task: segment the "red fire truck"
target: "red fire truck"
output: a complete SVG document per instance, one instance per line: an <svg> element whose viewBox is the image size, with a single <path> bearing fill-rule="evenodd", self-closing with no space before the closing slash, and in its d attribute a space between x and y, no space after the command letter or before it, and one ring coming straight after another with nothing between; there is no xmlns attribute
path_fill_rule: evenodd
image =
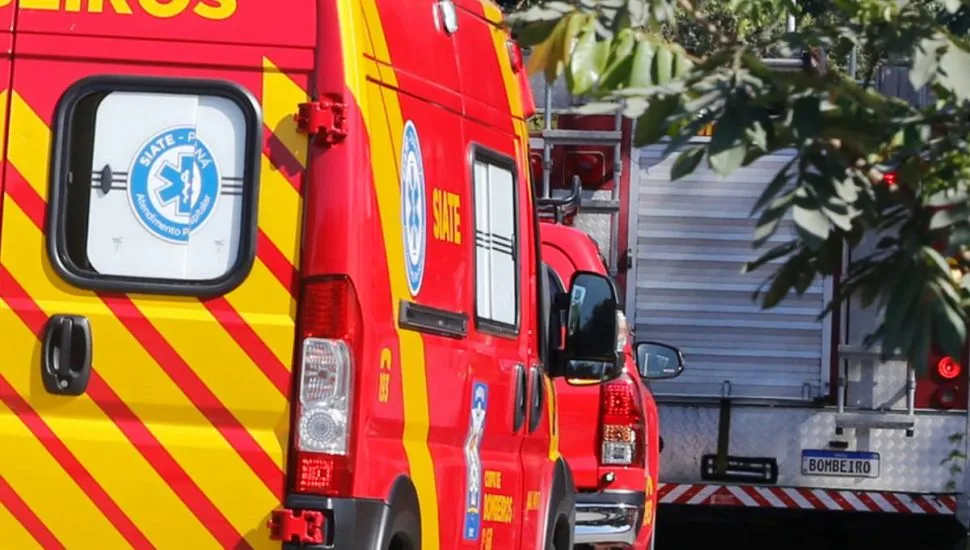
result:
<svg viewBox="0 0 970 550"><path fill-rule="evenodd" d="M561 79L547 88L540 73L531 80L535 93L552 96L534 128L533 172L551 158L551 188L557 197L570 192L560 173L578 173L584 178L583 207L572 223L595 238L624 296L624 308L637 340L659 340L681 348L691 363L685 371L642 354L640 368L659 407L661 454L659 475L660 533L673 522L688 527L707 520L733 523L770 518L795 518L810 538L834 522L870 536L906 531L935 548L950 548L970 523L967 359L930 354L931 369L921 375L900 356L882 362L878 349L868 349L862 344L880 320L855 297L829 317L817 316L838 289L840 276L816 280L802 293L767 311L751 298L762 281L760 274L744 275L740 267L764 253L751 247L756 219L749 214L765 187L794 154L791 150L776 151L722 179L702 165L695 173L672 182L669 173L678 153L664 157L668 142L636 149L625 138L629 131L608 116L567 114L582 101L569 95ZM909 84L905 67L878 73L876 84L889 95ZM873 252L881 236L875 236L846 251L843 261L845 273L852 262ZM765 247L788 241L794 226L789 216ZM770 59L765 62L781 70L803 70L802 59ZM539 135L549 136L558 143L546 157ZM711 140L706 131L690 140L696 145Z"/></svg>
<svg viewBox="0 0 970 550"><path fill-rule="evenodd" d="M256 0L0 0L6 54L0 60L3 152L0 262L0 531L6 548L171 548L504 549L568 550L573 543L574 481L560 451L554 378L599 379L616 361L616 295L612 281L598 272L575 272L564 303L549 304L540 271L539 226L528 169L528 118L533 108L519 52L502 28L499 8L481 0L322 0L289 4ZM566 327L562 349L549 349L547 320L561 315Z"/></svg>

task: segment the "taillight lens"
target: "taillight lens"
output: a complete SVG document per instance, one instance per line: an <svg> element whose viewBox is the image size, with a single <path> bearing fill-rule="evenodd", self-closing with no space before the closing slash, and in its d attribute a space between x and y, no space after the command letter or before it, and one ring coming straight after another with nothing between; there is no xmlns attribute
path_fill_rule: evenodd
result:
<svg viewBox="0 0 970 550"><path fill-rule="evenodd" d="M601 444L600 461L602 465L636 466L642 465L645 445L643 411L641 406L639 393L633 381L628 375L624 375L601 386Z"/></svg>
<svg viewBox="0 0 970 550"><path fill-rule="evenodd" d="M349 279L341 276L308 283L304 288L300 321L300 356L298 376L299 381L294 443L295 447L295 469L292 486L295 492L328 495L346 494L352 487L352 426L355 358L359 357L359 337L361 329L361 315L356 293Z"/></svg>
<svg viewBox="0 0 970 550"><path fill-rule="evenodd" d="M937 372L939 376L947 380L952 380L957 378L960 374L962 370L961 365L951 357L947 356L939 360L937 364Z"/></svg>

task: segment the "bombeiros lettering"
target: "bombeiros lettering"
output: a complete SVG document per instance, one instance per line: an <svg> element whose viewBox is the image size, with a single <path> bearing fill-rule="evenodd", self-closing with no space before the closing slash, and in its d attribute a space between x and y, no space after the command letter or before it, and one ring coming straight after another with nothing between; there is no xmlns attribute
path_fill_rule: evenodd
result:
<svg viewBox="0 0 970 550"><path fill-rule="evenodd" d="M238 0L20 0L19 8L24 10L39 11L57 11L71 13L89 13L93 14L110 13L121 15L131 15L142 14L161 19L173 18L185 14L193 14L204 19L216 21L225 20L233 16L237 12ZM6 7L13 4L13 0L0 0L0 7Z"/></svg>
<svg viewBox="0 0 970 550"><path fill-rule="evenodd" d="M868 462L848 462L835 459L808 459L808 468L809 472L826 473L863 474L867 475L872 473L872 464Z"/></svg>

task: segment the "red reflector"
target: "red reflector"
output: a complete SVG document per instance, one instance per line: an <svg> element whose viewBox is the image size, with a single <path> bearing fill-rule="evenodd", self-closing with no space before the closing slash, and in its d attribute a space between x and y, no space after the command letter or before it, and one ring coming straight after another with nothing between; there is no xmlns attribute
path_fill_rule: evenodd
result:
<svg viewBox="0 0 970 550"><path fill-rule="evenodd" d="M897 176L896 172L888 172L884 174L883 181L890 186L895 186L897 182Z"/></svg>
<svg viewBox="0 0 970 550"><path fill-rule="evenodd" d="M509 54L511 66L514 73L519 73L523 67L523 58L521 50L518 44L513 39L507 39L506 43Z"/></svg>
<svg viewBox="0 0 970 550"><path fill-rule="evenodd" d="M295 492L324 495L340 495L349 493L351 476L346 457L339 457L306 453L298 453L297 458L297 467L295 485Z"/></svg>
<svg viewBox="0 0 970 550"><path fill-rule="evenodd" d="M353 342L360 329L361 319L355 290L348 277L342 276L309 283L304 287L301 316L301 337L340 339Z"/></svg>
<svg viewBox="0 0 970 550"><path fill-rule="evenodd" d="M305 510L299 511L281 509L273 511L268 525L271 532L270 536L271 540L278 540L286 543L323 544L323 534L324 516L322 512Z"/></svg>
<svg viewBox="0 0 970 550"><path fill-rule="evenodd" d="M937 365L937 372L943 379L952 380L958 377L962 370L961 365L951 357L947 356L939 361Z"/></svg>

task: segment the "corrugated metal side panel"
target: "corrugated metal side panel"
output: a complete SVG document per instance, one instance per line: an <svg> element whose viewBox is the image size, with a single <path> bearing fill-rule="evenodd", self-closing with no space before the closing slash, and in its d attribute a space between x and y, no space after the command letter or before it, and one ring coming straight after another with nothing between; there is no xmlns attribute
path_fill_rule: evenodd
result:
<svg viewBox="0 0 970 550"><path fill-rule="evenodd" d="M687 357L687 370L677 379L651 383L657 396L721 397L726 389L730 397L806 400L827 392L828 350L823 322L815 321L824 304L825 283L818 281L801 297L792 296L773 310L762 311L752 297L771 267L744 276L740 271L743 264L760 256L751 244L756 219L748 215L767 183L791 157L789 153L768 156L722 180L703 164L693 175L671 183L669 176L676 153L661 162L662 145L640 150L640 173L637 197L635 230L636 256L635 323L637 338L661 341L680 347ZM789 239L795 228L787 219L763 250Z"/></svg>

